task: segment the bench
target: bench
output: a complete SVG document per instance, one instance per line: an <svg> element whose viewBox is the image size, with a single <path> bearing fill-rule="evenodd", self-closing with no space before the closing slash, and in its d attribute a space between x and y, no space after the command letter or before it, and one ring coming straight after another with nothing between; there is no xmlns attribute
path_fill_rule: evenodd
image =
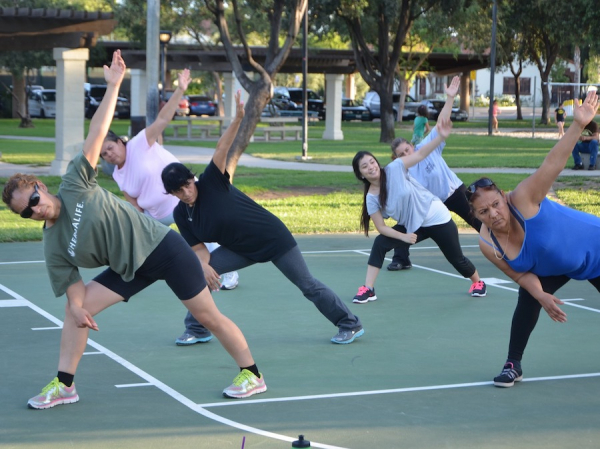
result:
<svg viewBox="0 0 600 449"><path fill-rule="evenodd" d="M255 131L261 131L264 133L264 137L265 141L271 141L271 134L277 134L280 136L281 140L285 140L286 132L290 133L294 133L295 140L300 140L300 134L302 131L302 126L267 126L265 127L257 127Z"/></svg>
<svg viewBox="0 0 600 449"><path fill-rule="evenodd" d="M199 138L208 138L212 130L217 130L219 126L215 125L201 125L175 124L171 124L166 127L172 129L174 133L174 138L180 138L179 131L183 129L187 134L187 138L190 139L194 138L193 131L199 131Z"/></svg>

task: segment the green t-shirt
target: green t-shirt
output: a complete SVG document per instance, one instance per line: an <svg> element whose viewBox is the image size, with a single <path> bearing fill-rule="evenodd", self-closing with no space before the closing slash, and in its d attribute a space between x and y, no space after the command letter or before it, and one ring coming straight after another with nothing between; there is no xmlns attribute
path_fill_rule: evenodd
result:
<svg viewBox="0 0 600 449"><path fill-rule="evenodd" d="M414 120L413 136L416 137L423 137L425 132L425 125L427 124L428 120L426 117L422 116L417 116Z"/></svg>
<svg viewBox="0 0 600 449"><path fill-rule="evenodd" d="M78 153L69 164L57 194L61 202L60 214L53 226L44 229L43 235L46 264L52 287L56 296L64 295L69 286L81 280L78 267L89 268L108 266L121 276L125 282L133 279L135 272L169 232L169 228L137 211L134 207L99 186L96 179L97 174L82 153Z"/></svg>

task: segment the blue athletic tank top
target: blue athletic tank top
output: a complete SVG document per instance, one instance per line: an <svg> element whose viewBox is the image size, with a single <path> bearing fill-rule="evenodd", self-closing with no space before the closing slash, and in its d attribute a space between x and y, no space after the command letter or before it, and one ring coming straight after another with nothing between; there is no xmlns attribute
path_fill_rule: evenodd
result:
<svg viewBox="0 0 600 449"><path fill-rule="evenodd" d="M593 215L572 209L545 198L541 203L539 212L534 216L525 220L516 208L509 206L512 213L523 227L525 236L522 247L517 257L512 260L503 258L515 272L530 272L540 276L566 275L570 278L578 280L589 280L600 276L600 218ZM495 236L491 233L495 246L504 254ZM491 243L482 238L489 246Z"/></svg>

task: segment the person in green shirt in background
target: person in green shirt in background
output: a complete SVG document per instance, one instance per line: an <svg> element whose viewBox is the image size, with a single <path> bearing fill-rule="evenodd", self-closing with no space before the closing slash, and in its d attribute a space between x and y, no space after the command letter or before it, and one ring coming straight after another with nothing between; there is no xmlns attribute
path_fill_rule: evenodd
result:
<svg viewBox="0 0 600 449"><path fill-rule="evenodd" d="M417 116L414 121L413 128L413 136L411 142L414 146L415 145L419 144L423 139L426 133L430 133L430 127L428 121L428 110L426 105L420 105L417 110Z"/></svg>

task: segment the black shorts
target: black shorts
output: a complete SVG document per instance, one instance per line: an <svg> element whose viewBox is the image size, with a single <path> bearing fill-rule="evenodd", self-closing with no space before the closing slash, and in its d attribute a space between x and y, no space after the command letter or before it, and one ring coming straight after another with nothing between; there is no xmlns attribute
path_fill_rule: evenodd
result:
<svg viewBox="0 0 600 449"><path fill-rule="evenodd" d="M135 278L128 282L124 281L118 273L109 268L94 278L94 280L114 292L124 297L125 301L158 280L164 280L180 300L187 300L196 296L207 286L199 259L187 243L177 232L170 230L161 242L149 256L135 273Z"/></svg>

